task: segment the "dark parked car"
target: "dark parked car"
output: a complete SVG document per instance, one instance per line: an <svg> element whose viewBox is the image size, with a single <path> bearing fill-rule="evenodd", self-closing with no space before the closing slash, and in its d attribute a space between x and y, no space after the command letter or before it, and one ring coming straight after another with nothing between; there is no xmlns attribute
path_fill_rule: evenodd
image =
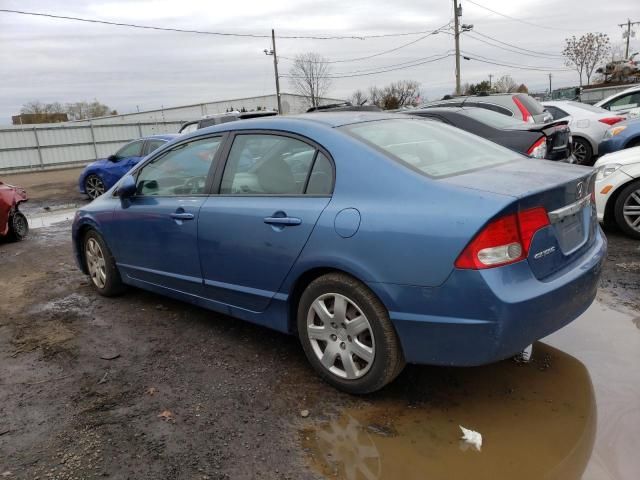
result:
<svg viewBox="0 0 640 480"><path fill-rule="evenodd" d="M479 107L460 107L435 108L407 110L402 113L436 119L475 134L521 153L537 158L542 158L550 160L558 160L573 163L570 139L571 133L566 120L555 121L545 124L534 124L528 123Z"/></svg>
<svg viewBox="0 0 640 480"><path fill-rule="evenodd" d="M232 122L194 132L155 152L104 195L77 211L72 234L77 263L100 295L121 294L124 285L132 285L298 336L311 365L330 383L353 394L378 390L397 376L406 362L462 366L479 365L507 358L572 321L593 303L607 244L598 224L592 196L596 171L551 161L541 169L539 162L442 122L388 113L328 112Z"/></svg>
<svg viewBox="0 0 640 480"><path fill-rule="evenodd" d="M114 154L105 159L99 159L87 165L81 174L78 181L80 192L86 194L92 199L96 198L109 189L125 174L143 158L161 146L178 136L174 134L166 134L164 135L156 135L138 139L128 143L122 147Z"/></svg>
<svg viewBox="0 0 640 480"><path fill-rule="evenodd" d="M483 108L489 110L530 123L546 123L553 120L551 114L545 110L543 105L531 96L523 93L504 93L500 94L481 94L470 96L460 96L429 102L421 106L421 108L442 107L458 107L462 106Z"/></svg>
<svg viewBox="0 0 640 480"><path fill-rule="evenodd" d="M29 228L28 222L26 217L19 209L20 205L28 200L27 193L23 188L4 183L0 180L0 238L5 238L15 241L21 240L28 234Z"/></svg>
<svg viewBox="0 0 640 480"><path fill-rule="evenodd" d="M262 110L256 111L245 112L235 111L209 115L199 120L187 122L182 125L178 133L181 134L187 134L200 129L225 123L234 121L273 116L278 115L278 111L267 111Z"/></svg>

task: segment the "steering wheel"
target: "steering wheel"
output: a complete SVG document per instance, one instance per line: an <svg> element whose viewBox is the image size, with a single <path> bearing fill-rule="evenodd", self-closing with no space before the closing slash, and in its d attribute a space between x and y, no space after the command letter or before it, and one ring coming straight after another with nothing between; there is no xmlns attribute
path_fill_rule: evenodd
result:
<svg viewBox="0 0 640 480"><path fill-rule="evenodd" d="M191 193L200 193L204 191L206 183L206 176L195 176L186 180L184 185L185 189L189 189Z"/></svg>

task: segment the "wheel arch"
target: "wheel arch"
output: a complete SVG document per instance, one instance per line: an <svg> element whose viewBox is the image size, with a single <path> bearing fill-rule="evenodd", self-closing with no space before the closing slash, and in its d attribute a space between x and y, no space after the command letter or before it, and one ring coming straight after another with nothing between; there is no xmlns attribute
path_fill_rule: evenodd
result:
<svg viewBox="0 0 640 480"><path fill-rule="evenodd" d="M636 146L640 146L640 133L637 134L627 139L623 147L624 148L631 148Z"/></svg>
<svg viewBox="0 0 640 480"><path fill-rule="evenodd" d="M94 230L104 238L98 224L88 218L86 220L74 228L73 237L74 238L75 254L78 265L83 273L88 274L88 270L83 247L85 237L89 231Z"/></svg>
<svg viewBox="0 0 640 480"><path fill-rule="evenodd" d="M613 225L616 223L615 218L615 205L617 200L619 196L626 186L634 182L640 182L640 178L630 178L628 181L617 186L617 187L612 193L607 200L605 207L603 218L603 223L606 225Z"/></svg>
<svg viewBox="0 0 640 480"><path fill-rule="evenodd" d="M360 276L346 269L333 266L315 266L300 273L292 283L289 291L288 302L287 328L290 333L297 334L297 312L301 296L305 290L313 281L322 276L331 273L338 273L346 275L356 280L369 288L382 304L388 309L388 306L379 293L370 288L367 282L363 280Z"/></svg>

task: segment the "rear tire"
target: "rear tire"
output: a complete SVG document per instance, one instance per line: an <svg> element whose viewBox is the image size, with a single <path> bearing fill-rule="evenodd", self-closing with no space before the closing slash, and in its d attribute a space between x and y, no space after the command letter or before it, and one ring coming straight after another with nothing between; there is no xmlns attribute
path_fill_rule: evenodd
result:
<svg viewBox="0 0 640 480"><path fill-rule="evenodd" d="M83 250L84 260L88 270L91 283L100 295L107 297L117 296L123 293L126 288L122 281L113 256L107 246L100 234L94 230L90 230L84 235L83 246Z"/></svg>
<svg viewBox="0 0 640 480"><path fill-rule="evenodd" d="M308 360L319 375L330 384L339 389L352 394L365 394L379 390L396 378L405 365L400 342L383 304L364 284L345 274L331 273L318 278L309 284L300 298L297 315L298 334Z"/></svg>
<svg viewBox="0 0 640 480"><path fill-rule="evenodd" d="M614 214L617 225L624 233L636 239L640 239L640 181L637 180L625 186L617 197L614 207Z"/></svg>
<svg viewBox="0 0 640 480"><path fill-rule="evenodd" d="M588 166L592 166L594 162L593 159L593 149L588 141L585 139L577 137L574 137L573 142L573 153L576 160L576 164Z"/></svg>
<svg viewBox="0 0 640 480"><path fill-rule="evenodd" d="M9 219L9 230L8 237L10 241L21 241L28 235L29 229L28 221L25 215L16 209Z"/></svg>

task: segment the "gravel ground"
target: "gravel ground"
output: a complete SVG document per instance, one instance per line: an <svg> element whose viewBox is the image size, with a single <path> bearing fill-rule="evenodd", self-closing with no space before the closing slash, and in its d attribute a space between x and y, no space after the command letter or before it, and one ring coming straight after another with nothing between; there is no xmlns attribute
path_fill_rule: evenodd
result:
<svg viewBox="0 0 640 480"><path fill-rule="evenodd" d="M393 397L407 406L429 392L413 386L416 375L424 377L422 367L409 367L390 388L364 399L344 395L322 383L310 370L297 339L133 288L122 297L107 299L97 296L72 260L69 222L35 231L22 243L0 244L0 292L0 477L34 479L144 478L193 479L255 478L292 479L319 478L300 432L309 432L315 422L321 422L349 408L366 408ZM602 277L599 299L613 308L640 311L640 243L610 232L609 254ZM83 201L69 190L70 178L61 177L45 198L37 196L38 208L51 204Z"/></svg>

